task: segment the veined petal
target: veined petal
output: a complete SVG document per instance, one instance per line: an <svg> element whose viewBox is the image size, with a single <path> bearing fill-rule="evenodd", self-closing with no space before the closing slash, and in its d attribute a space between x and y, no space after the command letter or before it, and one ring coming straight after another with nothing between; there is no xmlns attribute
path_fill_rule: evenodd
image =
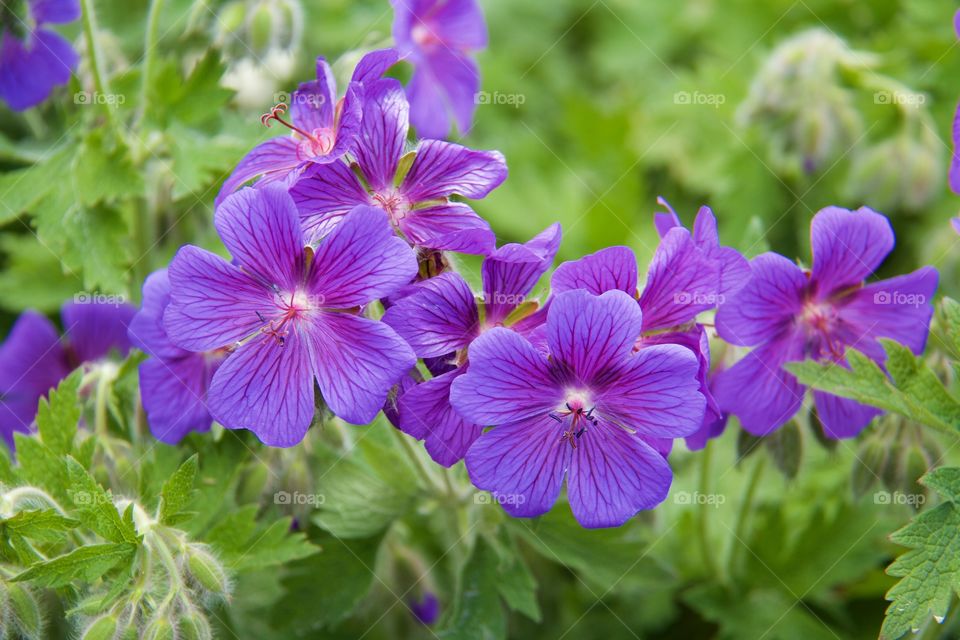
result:
<svg viewBox="0 0 960 640"><path fill-rule="evenodd" d="M375 50L368 53L363 56L356 66L352 75L351 81L362 84L368 83L374 81L379 80L387 70L399 61L399 53L393 48L384 48L386 49Z"/></svg>
<svg viewBox="0 0 960 640"><path fill-rule="evenodd" d="M472 483L480 489L492 492L498 503L511 515L517 517L533 517L548 512L559 496L565 472L570 463L571 447L561 439L563 427L544 415L499 426L481 435L465 455L466 467Z"/></svg>
<svg viewBox="0 0 960 640"><path fill-rule="evenodd" d="M620 290L632 296L637 294L637 263L635 255L630 248L623 246L612 246L574 261L565 262L556 269L551 280L551 287L554 294L577 289L584 289L598 296L607 291Z"/></svg>
<svg viewBox="0 0 960 640"><path fill-rule="evenodd" d="M357 161L373 191L380 191L392 186L399 161L403 153L408 130L409 118L409 106L398 81L391 79L383 79L364 86L364 105L360 131L355 150Z"/></svg>
<svg viewBox="0 0 960 640"><path fill-rule="evenodd" d="M407 85L406 92L409 99L411 122L416 129L417 136L424 139L443 139L449 135L451 128L451 116L448 110L447 99L442 86L432 71L426 65L421 63L423 59L419 53L416 57L415 68L410 81Z"/></svg>
<svg viewBox="0 0 960 640"><path fill-rule="evenodd" d="M854 401L817 390L814 390L814 399L818 417L823 427L824 433L830 439L843 439L856 437L870 422L873 418L884 413L880 410Z"/></svg>
<svg viewBox="0 0 960 640"><path fill-rule="evenodd" d="M484 426L502 424L540 415L547 415L562 399L562 389L548 368L546 357L536 350L530 342L515 332L502 328L494 328L484 333L470 344L468 355L470 364L467 372L452 383L451 401L456 410L467 420Z"/></svg>
<svg viewBox="0 0 960 640"><path fill-rule="evenodd" d="M298 208L301 224L307 241L313 244L326 235L356 206L370 204L370 197L347 164L339 161L326 164L310 164L289 191Z"/></svg>
<svg viewBox="0 0 960 640"><path fill-rule="evenodd" d="M591 427L577 442L577 447L571 454L568 477L568 499L576 520L585 528L615 527L621 525L641 510L654 508L666 498L672 481L672 472L664 457L639 438L631 435L619 427L601 421Z"/></svg>
<svg viewBox="0 0 960 640"><path fill-rule="evenodd" d="M168 360L184 356L189 353L172 343L163 325L163 314L170 300L170 283L167 269L159 269L146 278L142 290L142 303L140 309L129 323L128 336L132 345L151 356Z"/></svg>
<svg viewBox="0 0 960 640"><path fill-rule="evenodd" d="M416 209L407 213L399 222L400 229L412 244L427 248L479 255L485 255L491 252L495 246L496 238L488 222L475 213L468 205L461 203L451 203Z"/></svg>
<svg viewBox="0 0 960 640"><path fill-rule="evenodd" d="M211 415L226 428L251 430L265 445L280 447L288 447L299 443L305 435L312 421L315 411L313 380L311 375L309 338L295 325L281 345L273 336L259 336L243 345L227 358L214 375L207 396L207 402Z"/></svg>
<svg viewBox="0 0 960 640"><path fill-rule="evenodd" d="M212 253L191 245L180 248L168 270L171 287L171 298L164 314L163 324L168 336L175 345L191 351L207 351L230 345L252 334L277 313L277 306L272 292L235 266Z"/></svg>
<svg viewBox="0 0 960 640"><path fill-rule="evenodd" d="M323 313L305 328L310 343L313 371L325 402L334 414L346 421L355 424L366 424L372 421L383 406L389 391L416 364L416 357L408 345L387 325L372 320L343 313Z"/></svg>
<svg viewBox="0 0 960 640"><path fill-rule="evenodd" d="M334 113L337 99L336 82L331 68L323 56L319 56L316 60L316 80L301 83L298 88L291 96L290 115L294 124L309 133L316 129L332 129L334 122Z"/></svg>
<svg viewBox="0 0 960 640"><path fill-rule="evenodd" d="M176 444L191 432L203 432L209 430L212 420L205 402L206 392L212 373L205 361L206 355L189 353L181 357L170 360L151 358L139 365L139 374L141 397L151 433L160 441L169 444Z"/></svg>
<svg viewBox="0 0 960 640"><path fill-rule="evenodd" d="M413 349L417 356L423 358L440 357L465 347L475 338L479 331L478 320L478 310L474 294L465 280L456 272L446 272L415 285L413 293L402 298L387 310L382 320L394 329Z"/></svg>
<svg viewBox="0 0 960 640"><path fill-rule="evenodd" d="M511 243L494 250L483 262L481 268L484 291L484 299L488 324L495 324L505 319L510 312L518 306L533 289L539 279L550 267L559 248L561 239L561 229L559 223L555 223L526 243L522 244Z"/></svg>
<svg viewBox="0 0 960 640"><path fill-rule="evenodd" d="M472 199L482 199L506 179L508 171L503 155L496 151L474 151L460 145L437 140L424 140L418 147L415 159L399 190L413 203L443 198L455 194Z"/></svg>
<svg viewBox="0 0 960 640"><path fill-rule="evenodd" d="M278 285L285 289L292 290L300 283L304 269L303 258L304 239L300 226L296 207L292 199L281 186L272 185L262 189L246 188L229 197L215 211L214 224L224 244L244 270L268 285Z"/></svg>
<svg viewBox="0 0 960 640"><path fill-rule="evenodd" d="M853 211L835 207L826 207L814 216L811 226L811 242L813 257L811 280L822 297L840 289L859 284L875 271L894 247L895 241L892 228L886 217L866 207Z"/></svg>
<svg viewBox="0 0 960 640"><path fill-rule="evenodd" d="M282 136L264 141L255 147L241 160L222 186L215 200L215 206L219 206L226 198L247 182L262 175L275 173L284 174L293 170L301 161L299 154L299 143L292 136Z"/></svg>
<svg viewBox="0 0 960 640"><path fill-rule="evenodd" d="M363 101L362 88L352 82L347 88L344 96L339 119L336 125L334 148L325 156L314 158L314 162L332 162L343 157L347 152L352 152L356 145L356 141L362 128Z"/></svg>
<svg viewBox="0 0 960 640"><path fill-rule="evenodd" d="M597 297L582 289L558 294L554 299L547 318L547 338L551 355L555 362L572 374L580 384L591 385L604 373L628 356L641 333L642 315L636 301L621 291L610 291Z"/></svg>
<svg viewBox="0 0 960 640"><path fill-rule="evenodd" d="M801 407L805 389L792 374L783 369L784 363L804 359L803 337L787 332L774 340L756 348L730 368L717 374L714 383L715 396L722 410L737 415L744 429L753 435L762 436L769 434L791 419Z"/></svg>
<svg viewBox="0 0 960 640"><path fill-rule="evenodd" d="M416 256L406 243L395 236L383 211L369 206L357 206L317 245L309 278L309 287L313 294L322 296L322 306L329 308L348 308L361 305L390 295L413 279L418 271Z"/></svg>
<svg viewBox="0 0 960 640"><path fill-rule="evenodd" d="M466 421L455 411L450 403L450 386L455 379L464 373L464 369L457 369L416 385L408 390L400 399L400 427L404 432L424 440L426 449L434 461L446 467L450 467L464 457L470 447L483 431L482 427Z"/></svg>
<svg viewBox="0 0 960 640"><path fill-rule="evenodd" d="M61 316L64 327L64 335L69 345L70 351L79 362L87 362L99 360L105 356L112 350L117 350L121 356L125 356L131 346L128 335L128 327L137 310L132 305L116 303L87 303L69 302L62 307Z"/></svg>
<svg viewBox="0 0 960 640"><path fill-rule="evenodd" d="M597 400L597 413L613 424L633 430L641 435L658 438L674 438L687 436L696 432L702 424L706 404L698 381L699 363L693 351L679 345L662 344L643 348L633 356L627 356L620 365L605 373Z"/></svg>
<svg viewBox="0 0 960 640"><path fill-rule="evenodd" d="M419 53L418 68L424 71L418 80L424 84L429 83L435 86L436 92L440 94L445 113L444 119L447 124L447 131L439 130L440 123L432 106L427 113L434 119L429 121L421 120L422 115L419 109L423 104L423 99L415 100L411 95L411 121L422 138L444 139L449 133L449 115L456 121L459 134L464 135L470 130L476 106L476 96L480 86L479 70L474 60L464 53L443 46L427 48ZM424 92L424 96L428 96L430 92Z"/></svg>
<svg viewBox="0 0 960 640"><path fill-rule="evenodd" d="M752 276L746 285L719 307L716 317L717 332L724 340L735 345L750 346L762 343L781 333L794 322L802 307L804 290L807 285L807 278L796 265L779 254L766 253L754 258L751 263Z"/></svg>

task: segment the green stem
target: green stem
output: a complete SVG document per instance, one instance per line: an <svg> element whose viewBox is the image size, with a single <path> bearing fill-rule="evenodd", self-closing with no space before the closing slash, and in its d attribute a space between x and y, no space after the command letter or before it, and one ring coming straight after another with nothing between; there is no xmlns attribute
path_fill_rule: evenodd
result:
<svg viewBox="0 0 960 640"><path fill-rule="evenodd" d="M151 105L150 96L150 87L155 74L156 56L159 40L159 20L165 0L152 0L148 15L145 38L145 46L141 89L140 114L141 119L146 115Z"/></svg>
<svg viewBox="0 0 960 640"><path fill-rule="evenodd" d="M698 539L703 561L712 575L719 575L719 568L716 562L715 556L709 542L708 529L708 514L710 507L705 504L698 504ZM711 440L705 447L701 455L701 461L698 488L700 495L706 495L710 492L708 486L713 448Z"/></svg>
<svg viewBox="0 0 960 640"><path fill-rule="evenodd" d="M103 99L111 94L107 78L101 67L100 56L95 34L97 29L94 0L81 0L83 29L87 52L89 58L91 72L93 76L95 90L100 95L101 99L95 101L101 105L109 123L115 132L119 132L113 110L113 100Z"/></svg>
<svg viewBox="0 0 960 640"><path fill-rule="evenodd" d="M422 460L408 440L407 436L391 426L388 427L400 444L402 449L424 484L425 488L437 489L436 484L424 464Z"/></svg>
<svg viewBox="0 0 960 640"><path fill-rule="evenodd" d="M766 463L765 455L758 455L743 495L738 513L734 537L731 541L728 556L728 575L735 575L739 561L740 550L745 543L746 527L753 504L758 486Z"/></svg>

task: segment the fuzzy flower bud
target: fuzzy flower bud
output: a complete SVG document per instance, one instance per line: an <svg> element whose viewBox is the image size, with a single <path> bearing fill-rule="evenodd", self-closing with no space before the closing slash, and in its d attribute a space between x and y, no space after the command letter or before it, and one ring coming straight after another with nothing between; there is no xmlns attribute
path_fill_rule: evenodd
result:
<svg viewBox="0 0 960 640"><path fill-rule="evenodd" d="M13 627L18 631L20 635L29 640L39 639L43 637L44 631L44 623L41 610L35 594L29 589L19 584L6 584L7 594Z"/></svg>
<svg viewBox="0 0 960 640"><path fill-rule="evenodd" d="M191 575L202 588L211 593L222 596L227 596L230 591L229 582L226 572L218 560L208 551L200 545L190 545L187 550L187 564Z"/></svg>
<svg viewBox="0 0 960 640"><path fill-rule="evenodd" d="M118 621L116 615L110 615L106 615L96 619L86 628L81 636L82 640L111 640L116 636Z"/></svg>
<svg viewBox="0 0 960 640"><path fill-rule="evenodd" d="M144 629L141 638L144 640L175 640L177 636L174 626L164 616L157 616L148 622L147 626Z"/></svg>
<svg viewBox="0 0 960 640"><path fill-rule="evenodd" d="M213 636L209 623L203 615L196 611L190 611L179 619L178 628L181 637L185 640L211 640Z"/></svg>

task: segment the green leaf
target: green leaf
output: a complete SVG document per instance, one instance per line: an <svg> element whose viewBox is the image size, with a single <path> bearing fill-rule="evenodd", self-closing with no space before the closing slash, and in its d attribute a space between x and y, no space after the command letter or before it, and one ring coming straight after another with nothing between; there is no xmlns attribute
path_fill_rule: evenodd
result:
<svg viewBox="0 0 960 640"><path fill-rule="evenodd" d="M15 577L14 581L28 581L39 587L61 587L78 581L93 582L122 561L132 559L137 546L129 543L113 544L108 543L83 546L56 558L35 564Z"/></svg>
<svg viewBox="0 0 960 640"><path fill-rule="evenodd" d="M79 521L66 517L51 509L33 510L21 511L6 519L0 519L0 530L27 538L42 541L55 541L60 539L63 533L72 529L78 525Z"/></svg>
<svg viewBox="0 0 960 640"><path fill-rule="evenodd" d="M161 490L159 517L161 524L174 524L175 517L181 513L192 497L194 485L198 469L198 455L194 454L184 462L164 484Z"/></svg>
<svg viewBox="0 0 960 640"><path fill-rule="evenodd" d="M27 483L44 488L59 501L70 503L69 480L64 460L37 438L26 434L16 433L14 437L20 474Z"/></svg>
<svg viewBox="0 0 960 640"><path fill-rule="evenodd" d="M1 174L0 175L0 223L4 223L17 217L30 209L45 196L63 184L56 177L67 174L71 163L75 155L75 148L68 144L51 152L42 160L30 167Z"/></svg>
<svg viewBox="0 0 960 640"><path fill-rule="evenodd" d="M457 595L453 610L446 623L445 628L437 635L444 640L489 640L506 637L506 617L500 601L498 585L498 558L496 553L482 537L478 537L475 547L460 576L457 588Z"/></svg>
<svg viewBox="0 0 960 640"><path fill-rule="evenodd" d="M120 141L107 137L101 128L91 132L84 140L80 148L74 167L74 182L79 203L85 206L92 206L104 201L113 201L142 194L144 187L142 173L134 164L128 148Z"/></svg>
<svg viewBox="0 0 960 640"><path fill-rule="evenodd" d="M67 455L71 453L80 415L80 409L78 395L82 372L78 370L59 383L57 389L51 392L48 398L40 400L36 420L41 439L46 446L56 455Z"/></svg>
<svg viewBox="0 0 960 640"><path fill-rule="evenodd" d="M922 480L923 484L934 489L944 497L946 501L918 515L907 525L890 536L891 540L910 549L888 567L887 574L902 579L886 593L886 597L890 602L881 631L882 637L892 640L921 627L931 615L940 620L945 616L954 593L960 595L960 512L957 501L960 496L960 468L941 468L930 472Z"/></svg>
<svg viewBox="0 0 960 640"><path fill-rule="evenodd" d="M151 80L152 89L149 101L151 109L162 123L173 120L189 124L198 124L218 116L233 94L230 90L225 89L219 84L226 68L217 49L209 49L196 63L188 75L184 77L180 74L178 62L173 58L166 60L159 66L156 78Z"/></svg>
<svg viewBox="0 0 960 640"><path fill-rule="evenodd" d="M0 274L0 288L5 294L0 300L0 305L11 311L18 312L29 308L47 312L59 309L64 300L69 299L84 287L78 273L64 273L58 255L31 234L17 233L8 233L0 236L0 251L5 255L6 267ZM43 286L37 286L37 282L43 282Z"/></svg>
<svg viewBox="0 0 960 640"><path fill-rule="evenodd" d="M113 502L111 497L75 459L67 457L67 467L73 503L77 516L85 526L89 527L106 540L117 543L138 543L138 537L129 508L122 517Z"/></svg>
<svg viewBox="0 0 960 640"><path fill-rule="evenodd" d="M804 384L892 412L932 427L951 432L960 431L960 404L943 385L932 370L906 347L888 339L880 339L888 357L885 364L890 374L889 379L877 364L856 350L847 350L849 369L837 364L808 361L800 363L789 363L785 366Z"/></svg>
<svg viewBox="0 0 960 640"><path fill-rule="evenodd" d="M498 570L498 578L497 582L499 593L511 610L520 612L535 622L541 622L541 613L536 595L537 591L537 582L520 556L516 555L511 559L502 559Z"/></svg>
<svg viewBox="0 0 960 640"><path fill-rule="evenodd" d="M317 548L311 544L304 534L291 532L291 518L282 518L266 525L259 525L256 520L257 506L249 505L225 517L218 526L211 530L205 538L207 542L215 547L228 570L234 572L244 572L274 566L307 557L317 552Z"/></svg>

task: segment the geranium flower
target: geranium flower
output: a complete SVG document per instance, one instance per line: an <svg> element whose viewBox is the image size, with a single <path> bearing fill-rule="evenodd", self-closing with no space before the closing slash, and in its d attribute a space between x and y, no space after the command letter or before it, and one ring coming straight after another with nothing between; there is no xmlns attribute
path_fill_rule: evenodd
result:
<svg viewBox="0 0 960 640"><path fill-rule="evenodd" d="M525 244L508 244L498 249L482 262L483 295L479 303L467 282L456 272L447 272L417 284L411 294L402 298L386 311L383 320L411 345L418 357L442 359L450 365L430 379L403 390L398 397L397 426L408 435L425 441L426 450L437 463L448 467L460 460L482 431L482 426L466 420L453 409L449 399L451 383L467 371L467 348L476 337L489 328L507 326L516 329L530 326L522 317L510 318L511 313L524 304L540 277L548 270L559 247L561 234L559 225L555 224ZM531 305L524 317L528 319L535 310Z"/></svg>
<svg viewBox="0 0 960 640"><path fill-rule="evenodd" d="M142 307L130 323L128 334L132 345L151 356L139 366L139 380L142 402L152 435L166 444L175 444L191 432L208 431L213 420L206 406L206 394L213 375L227 354L226 348L203 352L186 351L172 343L163 325L163 314L170 300L170 282L167 270L163 269L150 275L144 283Z"/></svg>
<svg viewBox="0 0 960 640"><path fill-rule="evenodd" d="M730 344L754 347L753 351L730 368L717 375L715 389L721 408L738 416L744 429L757 436L767 435L791 419L801 407L805 389L782 365L809 358L846 364L845 349L853 347L880 363L886 358L878 338L891 338L920 354L924 347L933 311L932 302L939 275L933 267L924 267L910 274L865 285L863 280L872 274L894 247L894 234L886 217L867 208L852 211L830 206L815 214L811 225L812 269L807 272L780 254L766 253L752 259L752 280L720 308L716 318L719 335ZM813 392L819 419L828 438L855 437L880 410L821 391Z"/></svg>
<svg viewBox="0 0 960 640"><path fill-rule="evenodd" d="M466 419L495 428L480 435L465 457L469 477L478 488L488 490L511 515L528 518L547 512L558 497L565 475L569 502L577 521L586 528L619 526L640 510L653 508L666 497L673 475L664 457L640 436L668 439L690 435L700 427L706 402L698 390L696 357L687 349L674 345L657 345L635 352L633 348L642 326L642 311L631 297L617 290L597 296L579 289L555 296L545 324L549 358L517 332L494 327L475 340L469 348L470 368L451 385L451 403Z"/></svg>
<svg viewBox="0 0 960 640"><path fill-rule="evenodd" d="M0 96L13 110L21 111L38 104L47 99L54 87L67 83L78 62L78 56L68 41L58 34L42 27L47 24L68 23L77 20L81 14L79 0L14 0L0 3Z"/></svg>
<svg viewBox="0 0 960 640"><path fill-rule="evenodd" d="M486 254L495 247L495 237L488 223L464 203L451 201L450 196L456 195L472 199L482 199L506 179L507 169L503 155L495 151L475 151L456 144L434 140L421 141L411 164L401 163L407 136L409 106L397 81L383 81L365 91L361 128L354 153L362 178L346 163L338 162L308 167L290 191L300 211L302 223L308 238L312 240L321 237L337 224L341 217L357 205L374 205L387 212L392 226L414 246L476 254Z"/></svg>
<svg viewBox="0 0 960 640"><path fill-rule="evenodd" d="M0 347L0 433L12 447L14 432L30 433L37 410L39 400L79 366L92 366L106 358L113 351L124 357L130 346L127 336L127 327L136 310L132 306L125 304L82 302L69 302L61 308L61 317L64 331L62 340L53 322L35 311L26 311L18 318L5 342Z"/></svg>
<svg viewBox="0 0 960 640"><path fill-rule="evenodd" d="M411 106L411 121L421 138L445 139L451 130L451 119L455 121L460 134L465 134L471 127L480 82L478 68L470 54L486 47L488 38L483 13L475 0L392 0L395 12L393 34L396 45L402 56L413 64L414 70L407 91Z"/></svg>
<svg viewBox="0 0 960 640"><path fill-rule="evenodd" d="M398 58L396 50L387 49L370 52L359 62L342 98L338 100L335 80L331 67L322 56L316 60L317 79L300 84L298 89L290 96L289 122L283 118L286 107L282 102L262 117L262 122L267 126L276 121L291 130L291 136L273 138L261 143L243 158L223 185L215 201L217 206L240 186L257 177L259 187L279 180L288 183L295 179L304 166L310 163L326 163L338 160L351 150L360 129L363 85L375 83Z"/></svg>
<svg viewBox="0 0 960 640"><path fill-rule="evenodd" d="M353 424L370 423L383 405L388 391L417 361L409 346L387 325L362 316L358 310L409 283L417 273L416 257L407 245L393 235L383 212L371 207L357 207L315 249L306 247L294 204L284 188L274 185L259 189L246 188L226 200L216 211L214 224L233 259L233 263L193 245L180 248L169 269L171 298L164 315L164 326L174 345L200 353L228 346L232 352L214 374L206 399L212 417L227 428L252 430L266 445L291 446L302 440L315 414L314 379L332 413Z"/></svg>

